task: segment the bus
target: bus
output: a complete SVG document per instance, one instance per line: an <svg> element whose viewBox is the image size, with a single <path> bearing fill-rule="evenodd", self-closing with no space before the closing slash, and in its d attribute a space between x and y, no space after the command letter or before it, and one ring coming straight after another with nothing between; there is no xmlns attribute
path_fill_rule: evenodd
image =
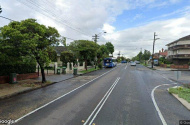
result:
<svg viewBox="0 0 190 125"><path fill-rule="evenodd" d="M112 67L110 68L117 66L117 59L113 57L107 57L109 58L105 58L104 61L104 67L109 68L107 67Z"/></svg>

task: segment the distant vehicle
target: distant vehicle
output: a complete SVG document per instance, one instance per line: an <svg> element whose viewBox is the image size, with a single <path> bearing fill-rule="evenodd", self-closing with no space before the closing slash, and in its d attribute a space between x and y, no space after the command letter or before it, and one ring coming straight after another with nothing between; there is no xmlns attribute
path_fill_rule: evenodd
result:
<svg viewBox="0 0 190 125"><path fill-rule="evenodd" d="M130 65L132 66L136 66L136 63L135 62L131 62Z"/></svg>
<svg viewBox="0 0 190 125"><path fill-rule="evenodd" d="M120 62L122 63L127 63L127 61L125 60L123 61Z"/></svg>
<svg viewBox="0 0 190 125"><path fill-rule="evenodd" d="M140 64L140 62L139 61L135 61L136 64Z"/></svg>
<svg viewBox="0 0 190 125"><path fill-rule="evenodd" d="M110 68L117 66L117 61L116 60L118 59L111 57L107 57L109 58L105 58L104 61L104 67L107 67L105 68L112 67Z"/></svg>

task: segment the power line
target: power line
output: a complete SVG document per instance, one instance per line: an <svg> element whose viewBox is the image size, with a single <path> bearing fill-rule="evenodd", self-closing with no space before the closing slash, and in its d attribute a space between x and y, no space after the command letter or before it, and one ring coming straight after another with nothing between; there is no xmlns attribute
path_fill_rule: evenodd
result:
<svg viewBox="0 0 190 125"><path fill-rule="evenodd" d="M11 19L3 16L0 16L0 17L11 21L15 21Z"/></svg>
<svg viewBox="0 0 190 125"><path fill-rule="evenodd" d="M32 9L45 16L50 18L55 21L58 22L58 23L68 27L73 30L84 35L88 36L88 35L77 29L72 27L73 26L68 25L67 22L66 22L62 20L53 13L52 13L46 9L41 7L42 6L38 6L40 5L32 2L33 1L27 1L30 2L30 6L28 3L21 0L16 0L20 2L26 6ZM39 9L43 11L43 13L38 10L35 8L33 7L35 6ZM58 19L55 19L56 16ZM52 16L55 18L50 17ZM31 5L32 3L32 7Z"/></svg>

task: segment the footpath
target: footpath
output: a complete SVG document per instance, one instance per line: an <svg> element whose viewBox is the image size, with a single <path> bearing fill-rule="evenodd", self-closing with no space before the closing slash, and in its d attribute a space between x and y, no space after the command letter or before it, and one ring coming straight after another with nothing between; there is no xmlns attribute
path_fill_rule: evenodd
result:
<svg viewBox="0 0 190 125"><path fill-rule="evenodd" d="M84 72L84 73L80 71L79 71L77 75L69 74L51 74L47 75L46 73L46 80L47 82L42 84L41 82L42 78L40 75L38 78L34 79L30 79L18 81L18 83L14 84L0 84L0 100L2 99L9 98L16 95L23 93L24 93L37 89L45 87L51 85L55 83L62 82L69 79L92 72L94 72L90 70L94 68L92 66L88 66L88 68L89 72ZM94 71L96 71L95 69Z"/></svg>
<svg viewBox="0 0 190 125"><path fill-rule="evenodd" d="M164 68L157 66L156 66L153 68L157 70L154 70L158 73L163 75L170 79L175 81L179 83L184 83L185 84L190 83L190 76L189 78L190 74L190 71L188 70L183 70L178 72L181 72L181 74L179 78L177 80L175 73L177 70L178 69Z"/></svg>
<svg viewBox="0 0 190 125"><path fill-rule="evenodd" d="M27 92L40 88L53 84L59 82L70 79L71 78L76 77L72 74L62 74L58 75L46 75L46 78L47 82L42 84L41 83L41 78L42 80L41 76L35 79L30 79L18 81L18 83L14 84L0 84L0 99L3 99L11 97L16 95L19 94Z"/></svg>

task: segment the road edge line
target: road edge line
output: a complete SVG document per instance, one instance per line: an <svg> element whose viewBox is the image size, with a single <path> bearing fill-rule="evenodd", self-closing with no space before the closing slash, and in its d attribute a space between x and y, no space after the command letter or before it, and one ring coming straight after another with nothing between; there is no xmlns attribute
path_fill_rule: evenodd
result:
<svg viewBox="0 0 190 125"><path fill-rule="evenodd" d="M153 88L152 92L151 90L151 95L152 101L160 118L162 122L163 125L167 125L167 124L158 106L155 99L154 94L155 90L160 87L163 86L175 84L176 84L178 83L174 83L170 84L165 84L159 85Z"/></svg>
<svg viewBox="0 0 190 125"><path fill-rule="evenodd" d="M30 115L43 108L58 100L73 92L88 84L97 79L101 77L114 70L116 68L114 68L110 70L95 78L80 86L76 88L65 94L60 96L53 100L47 103L32 111L28 113L17 119L16 119L14 123L16 123L26 117Z"/></svg>

